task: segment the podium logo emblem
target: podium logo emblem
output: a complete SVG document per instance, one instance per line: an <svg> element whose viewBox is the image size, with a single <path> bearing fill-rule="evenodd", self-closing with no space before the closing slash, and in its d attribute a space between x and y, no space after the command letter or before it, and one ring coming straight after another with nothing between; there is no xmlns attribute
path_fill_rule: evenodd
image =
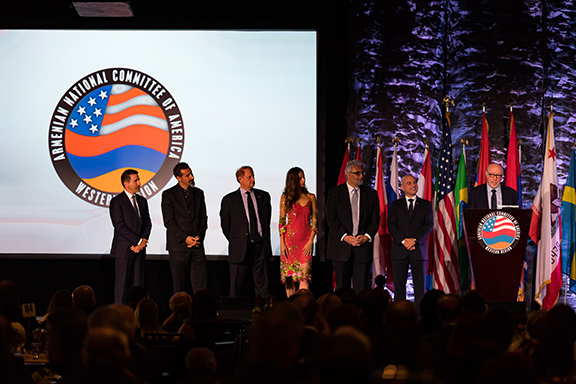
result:
<svg viewBox="0 0 576 384"><path fill-rule="evenodd" d="M148 199L160 191L171 178L173 168L181 159L184 143L184 128L180 110L169 91L158 81L143 72L126 68L107 68L87 75L72 84L59 101L51 118L48 139L51 160L57 174L69 190L82 200L97 206L108 207L111 199L123 190L121 175L126 169L134 169L138 171L142 183L141 194Z"/></svg>
<svg viewBox="0 0 576 384"><path fill-rule="evenodd" d="M487 251L494 254L504 254L512 250L517 244L520 238L520 227L516 218L507 212L501 211L494 211L484 216L478 225L477 232L477 238L480 245Z"/></svg>

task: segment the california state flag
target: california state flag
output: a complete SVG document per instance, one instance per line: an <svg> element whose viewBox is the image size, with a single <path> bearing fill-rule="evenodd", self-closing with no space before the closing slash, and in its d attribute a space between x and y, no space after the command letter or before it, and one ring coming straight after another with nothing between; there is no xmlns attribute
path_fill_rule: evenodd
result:
<svg viewBox="0 0 576 384"><path fill-rule="evenodd" d="M555 141L553 127L553 113L549 113L548 122L548 129L543 173L541 183L532 205L532 216L530 228L530 237L538 246L535 285L536 292L535 299L546 311L552 308L557 302L562 284L561 265L561 233L560 202L558 196L558 188Z"/></svg>

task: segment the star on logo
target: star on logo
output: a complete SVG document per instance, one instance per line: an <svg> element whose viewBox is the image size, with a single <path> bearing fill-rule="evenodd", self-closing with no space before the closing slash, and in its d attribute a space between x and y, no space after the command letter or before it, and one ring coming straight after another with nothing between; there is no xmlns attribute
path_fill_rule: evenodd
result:
<svg viewBox="0 0 576 384"><path fill-rule="evenodd" d="M95 98L90 97L88 103L89 104L91 105L89 106L93 106L98 103L96 102Z"/></svg>
<svg viewBox="0 0 576 384"><path fill-rule="evenodd" d="M106 97L107 99L107 92L102 90L101 90L99 95L98 95L103 101Z"/></svg>
<svg viewBox="0 0 576 384"><path fill-rule="evenodd" d="M86 124L91 123L92 121L92 120L91 116L88 115L87 114L83 120Z"/></svg>
<svg viewBox="0 0 576 384"><path fill-rule="evenodd" d="M85 112L86 114L85 110L85 107L81 106L80 105L77 112L82 116Z"/></svg>
<svg viewBox="0 0 576 384"><path fill-rule="evenodd" d="M78 123L76 119L71 119L69 125L73 126L71 127L74 128L78 126Z"/></svg>
<svg viewBox="0 0 576 384"><path fill-rule="evenodd" d="M96 117L100 117L98 116L102 115L101 109L95 108L95 111L93 113Z"/></svg>
<svg viewBox="0 0 576 384"><path fill-rule="evenodd" d="M553 161L556 161L555 156L556 158L555 147L554 147L550 150L549 151L549 155L548 157L553 159Z"/></svg>
<svg viewBox="0 0 576 384"><path fill-rule="evenodd" d="M97 125L93 124L91 124L91 128L89 130L93 133L97 132L98 130Z"/></svg>

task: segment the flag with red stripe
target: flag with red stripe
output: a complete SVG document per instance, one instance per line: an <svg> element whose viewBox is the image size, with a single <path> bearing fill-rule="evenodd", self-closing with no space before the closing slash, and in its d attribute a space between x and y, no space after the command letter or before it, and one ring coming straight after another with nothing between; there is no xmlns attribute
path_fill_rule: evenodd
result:
<svg viewBox="0 0 576 384"><path fill-rule="evenodd" d="M548 310L554 306L557 302L562 284L561 251L561 227L560 206L557 173L555 141L553 127L553 113L549 113L548 122L548 128L542 180L532 205L532 215L530 229L530 236L538 247L537 253L535 285L535 301L539 303L543 309Z"/></svg>
<svg viewBox="0 0 576 384"><path fill-rule="evenodd" d="M381 147L380 144L377 149L376 170L376 178L374 188L377 193L379 201L379 213L380 217L379 228L373 241L373 256L374 260L373 269L373 286L376 276L382 275L387 277L387 287L391 281L393 287L392 270L388 271L388 265L387 260L390 260L391 244L391 239L390 235L387 231L387 224L388 202L384 187L383 170Z"/></svg>
<svg viewBox="0 0 576 384"><path fill-rule="evenodd" d="M487 120L484 113L482 116L482 124L481 143L480 154L477 165L477 172L474 187L483 184L487 182L486 170L491 162L491 158L489 138L489 128Z"/></svg>
<svg viewBox="0 0 576 384"><path fill-rule="evenodd" d="M418 190L417 195L418 197L433 202L433 189L430 152L427 143L425 147L423 164L418 181ZM434 255L434 231L432 231L428 237L428 256L429 254L427 269L427 274L433 274L434 258L431 256Z"/></svg>
<svg viewBox="0 0 576 384"><path fill-rule="evenodd" d="M343 160L341 167L337 184L338 185L345 183L346 181L345 171L347 163L350 161L350 144L348 143L346 147L346 151Z"/></svg>
<svg viewBox="0 0 576 384"><path fill-rule="evenodd" d="M454 185L454 175L452 161L452 142L450 128L449 114L447 111L442 120L443 129L441 147L438 163L435 191L434 222L435 222L434 277L433 287L448 293L458 293L460 288L458 262L458 255Z"/></svg>
<svg viewBox="0 0 576 384"><path fill-rule="evenodd" d="M399 198L399 185L398 168L397 145L396 141L394 145L394 150L391 162L388 181L386 188L387 209L386 211L387 215L391 202ZM391 255L390 251L386 253L386 272L387 288L392 292L394 292L393 273ZM387 227L385 237L387 246L389 250L391 249L392 239Z"/></svg>

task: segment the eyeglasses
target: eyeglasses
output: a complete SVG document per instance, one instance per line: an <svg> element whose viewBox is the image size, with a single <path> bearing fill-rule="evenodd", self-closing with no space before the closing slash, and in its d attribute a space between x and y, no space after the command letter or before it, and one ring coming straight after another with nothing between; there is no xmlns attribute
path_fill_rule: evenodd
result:
<svg viewBox="0 0 576 384"><path fill-rule="evenodd" d="M501 179L503 175L499 174L496 174L488 173L488 175L490 178L497 179Z"/></svg>
<svg viewBox="0 0 576 384"><path fill-rule="evenodd" d="M350 172L348 173L353 174L357 176L364 175L365 175L365 172L363 171L358 171L356 172Z"/></svg>

